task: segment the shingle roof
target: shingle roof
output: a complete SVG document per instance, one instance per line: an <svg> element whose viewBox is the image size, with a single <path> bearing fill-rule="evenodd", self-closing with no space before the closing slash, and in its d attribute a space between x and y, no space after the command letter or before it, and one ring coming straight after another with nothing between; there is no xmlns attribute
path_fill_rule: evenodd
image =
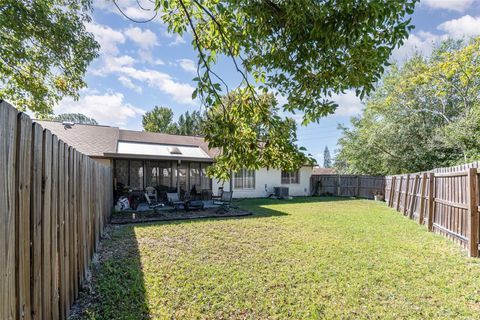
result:
<svg viewBox="0 0 480 320"><path fill-rule="evenodd" d="M117 147L119 141L165 144L184 146L195 146L201 148L209 157L213 158L219 153L218 149L209 149L208 144L203 137L174 135L141 131L125 130L115 127L92 125L75 124L71 128L67 128L60 122L38 120L34 120L44 128L49 130L60 139L75 148L79 151L93 157L102 157L106 154L112 154L117 153Z"/></svg>
<svg viewBox="0 0 480 320"><path fill-rule="evenodd" d="M34 121L40 124L44 129L48 129L60 139L71 146L78 150L78 151L93 157L103 157L105 153L112 153L116 152L119 133L119 129L115 127L92 125L88 125L76 124L67 129L64 126L61 122L35 120Z"/></svg>
<svg viewBox="0 0 480 320"><path fill-rule="evenodd" d="M336 169L332 168L314 167L312 171L312 175L331 174L335 174L335 170Z"/></svg>

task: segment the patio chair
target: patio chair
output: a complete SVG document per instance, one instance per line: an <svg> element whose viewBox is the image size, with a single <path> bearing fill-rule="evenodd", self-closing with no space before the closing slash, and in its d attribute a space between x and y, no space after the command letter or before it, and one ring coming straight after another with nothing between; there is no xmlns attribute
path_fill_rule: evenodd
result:
<svg viewBox="0 0 480 320"><path fill-rule="evenodd" d="M167 196L168 204L172 206L176 209L178 209L181 207L185 208L185 202L180 200L178 193L167 193Z"/></svg>
<svg viewBox="0 0 480 320"><path fill-rule="evenodd" d="M232 199L233 193L232 191L224 191L223 190L222 195L220 200L214 200L213 203L214 205L218 205L222 209L229 211Z"/></svg>
<svg viewBox="0 0 480 320"><path fill-rule="evenodd" d="M146 187L145 189L147 194L149 195L147 196L154 198L155 202L158 202L157 191L155 187Z"/></svg>
<svg viewBox="0 0 480 320"><path fill-rule="evenodd" d="M222 197L224 190L223 192L223 187L219 187L218 190L218 195L213 195L212 193L211 199L215 201L221 201Z"/></svg>
<svg viewBox="0 0 480 320"><path fill-rule="evenodd" d="M152 202L151 198L150 200L150 196L147 191L146 193L145 191L145 197L147 202L150 209L154 209L159 207L163 207L165 205L162 203L158 203L155 199L155 202Z"/></svg>

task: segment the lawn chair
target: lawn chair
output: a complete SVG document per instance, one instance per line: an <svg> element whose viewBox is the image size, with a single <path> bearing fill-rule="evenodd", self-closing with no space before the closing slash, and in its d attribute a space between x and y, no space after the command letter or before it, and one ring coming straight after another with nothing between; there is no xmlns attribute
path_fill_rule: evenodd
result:
<svg viewBox="0 0 480 320"><path fill-rule="evenodd" d="M150 209L154 209L159 207L163 207L165 205L162 203L158 203L157 201L153 202L152 201L150 198L150 194L149 196L148 192L145 192L145 197L147 202Z"/></svg>
<svg viewBox="0 0 480 320"><path fill-rule="evenodd" d="M233 193L234 192L228 191L224 191L223 190L222 195L220 200L214 200L213 204L216 205L220 206L221 209L225 211L229 211L232 199Z"/></svg>
<svg viewBox="0 0 480 320"><path fill-rule="evenodd" d="M213 195L212 193L211 199L215 201L221 201L222 197L224 190L223 192L223 187L219 187L218 190L218 195Z"/></svg>
<svg viewBox="0 0 480 320"><path fill-rule="evenodd" d="M157 202L158 202L157 191L154 187L146 187L145 189L147 194L148 194L149 197L154 198L154 201Z"/></svg>
<svg viewBox="0 0 480 320"><path fill-rule="evenodd" d="M178 193L167 193L167 196L168 204L174 207L174 209L185 208L185 202L180 200Z"/></svg>

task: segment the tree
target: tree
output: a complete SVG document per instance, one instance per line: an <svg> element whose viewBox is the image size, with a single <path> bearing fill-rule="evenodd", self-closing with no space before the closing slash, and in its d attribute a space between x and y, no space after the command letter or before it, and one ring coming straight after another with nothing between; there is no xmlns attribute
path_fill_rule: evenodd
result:
<svg viewBox="0 0 480 320"><path fill-rule="evenodd" d="M198 111L194 111L191 113L188 111L180 116L177 123L173 121L173 111L167 107L160 107L156 106L152 111L145 113L142 120L143 127L145 131L171 134L186 135L202 135L203 122L205 121L204 116Z"/></svg>
<svg viewBox="0 0 480 320"><path fill-rule="evenodd" d="M339 141L340 149L336 157L337 171L350 173L391 174L429 170L436 167L446 166L476 159L480 154L480 143L477 138L480 133L479 117L480 113L480 55L480 37L467 44L450 40L443 43L428 58L417 55L400 67L394 65L384 77L374 93L367 101L365 110L361 117L352 118L351 128L342 127L343 135Z"/></svg>
<svg viewBox="0 0 480 320"><path fill-rule="evenodd" d="M203 126L204 118L200 112L196 110L190 114L188 110L185 114L181 114L176 124L176 134L185 135L202 135L202 130Z"/></svg>
<svg viewBox="0 0 480 320"><path fill-rule="evenodd" d="M263 141L239 140L234 134L238 128L251 126L250 120L242 115L228 115L233 106L225 104L223 97L237 90L241 91L239 101L252 104L238 109L248 109L248 115L265 115L253 122L258 126L265 127L275 126L284 127L287 120L280 121L278 112L266 112L265 103L261 101L261 95L270 92L276 92L286 97L287 103L282 106L283 111L303 114L303 125L335 112L337 105L328 99L333 94L353 89L362 97L373 89L373 84L380 79L392 50L403 43L412 27L408 15L413 13L416 0L379 0L357 1L346 0L328 1L304 0L263 0L257 1L219 0L179 0L175 1L156 1L152 9L155 15L160 14L169 31L181 35L190 31L194 39L192 43L198 54L197 88L193 94L193 98L199 97L207 109L214 109L213 115L209 113L205 135L211 145L230 148L241 153L231 155L227 165L234 169L240 165L252 169L258 167L264 160L253 157L241 158L241 154L250 149L261 149ZM220 56L228 57L242 81L238 87L230 88L214 69ZM282 150L269 146L268 150L279 157L271 157L269 166L277 167L284 162ZM290 137L279 135L275 139L283 137L284 141L278 142L277 147L285 147ZM303 158L298 154L295 165L297 170L302 164ZM217 166L226 170L227 163L223 157L225 167Z"/></svg>
<svg viewBox="0 0 480 320"><path fill-rule="evenodd" d="M326 146L324 150L324 167L327 168L331 168L332 166L332 161L331 157L330 152L327 146Z"/></svg>
<svg viewBox="0 0 480 320"><path fill-rule="evenodd" d="M231 171L235 172L249 165L255 164L254 170L262 167L280 169L287 171L294 171L298 169L298 163L307 164L314 161L311 157L304 154L305 149L297 146L296 124L294 120L290 118L282 119L278 114L279 109L275 98L271 93L260 96L258 102L261 108L258 108L250 101L251 97L246 93L246 89L240 89L222 98L222 105L218 104L208 110L204 128L205 136L210 148L218 148L222 151L216 158L216 162L209 169L209 174L221 180L229 179ZM222 137L226 135L234 138L223 141Z"/></svg>
<svg viewBox="0 0 480 320"><path fill-rule="evenodd" d="M22 111L30 110L39 115L46 115L51 114L53 105L65 96L72 96L78 99L78 90L86 86L83 77L89 63L95 58L99 47L92 34L86 31L84 23L90 21L91 0L33 0L29 1L3 0L0 7L0 78L0 99L9 100Z"/></svg>
<svg viewBox="0 0 480 320"><path fill-rule="evenodd" d="M176 134L176 128L173 122L173 111L167 107L163 107L155 106L153 110L145 113L143 116L142 121L143 127L145 131L154 132L166 133L171 134Z"/></svg>
<svg viewBox="0 0 480 320"><path fill-rule="evenodd" d="M94 125L98 125L98 123L95 119L91 118L88 117L80 113L63 113L65 114L60 114L52 118L53 121L63 122L66 121L81 124Z"/></svg>

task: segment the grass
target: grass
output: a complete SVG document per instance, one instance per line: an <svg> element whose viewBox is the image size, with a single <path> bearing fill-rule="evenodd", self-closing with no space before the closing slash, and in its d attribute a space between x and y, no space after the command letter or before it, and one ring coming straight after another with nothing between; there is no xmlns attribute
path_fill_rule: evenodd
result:
<svg viewBox="0 0 480 320"><path fill-rule="evenodd" d="M170 223L160 223L117 227L110 232L110 239L104 240L100 255L101 262L94 272L91 295L82 299L79 318L106 319L341 319L480 319L480 260L467 258L459 246L389 209L384 204L365 200L343 200L332 198L304 198L291 201L265 200L245 200L239 203L244 208L254 211L256 215L246 218Z"/></svg>

